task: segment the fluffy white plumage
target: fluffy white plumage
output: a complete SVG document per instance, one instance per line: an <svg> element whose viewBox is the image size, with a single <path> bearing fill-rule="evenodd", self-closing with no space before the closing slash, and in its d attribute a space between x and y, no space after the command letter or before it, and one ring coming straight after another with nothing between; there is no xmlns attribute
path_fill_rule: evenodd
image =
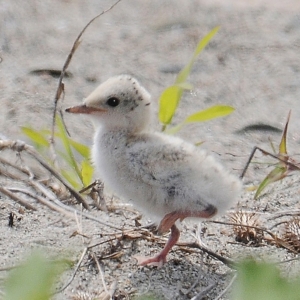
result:
<svg viewBox="0 0 300 300"><path fill-rule="evenodd" d="M89 114L93 119L96 129L92 154L99 177L122 199L135 203L136 207L156 220L162 220L159 227L163 233L171 228L171 236L165 248L158 256L142 261L142 265L149 264L162 265L166 260L167 253L179 238L179 232L174 223L178 219L182 220L187 217L197 217L210 218L218 212L224 212L238 197L241 187L240 181L230 174L211 156L201 149L176 137L149 131L148 126L152 115L150 95L136 80L128 75L120 75L109 79L98 87L92 94L86 98L83 105L67 109L68 112Z"/></svg>

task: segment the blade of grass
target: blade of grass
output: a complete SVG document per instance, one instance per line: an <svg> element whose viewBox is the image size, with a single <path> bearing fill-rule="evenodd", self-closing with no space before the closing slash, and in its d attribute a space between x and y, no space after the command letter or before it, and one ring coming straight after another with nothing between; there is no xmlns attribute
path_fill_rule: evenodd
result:
<svg viewBox="0 0 300 300"><path fill-rule="evenodd" d="M287 150L287 133L289 121L290 120L291 110L288 115L288 117L285 126L282 136L281 141L279 147L279 155L282 159L286 160L288 159Z"/></svg>
<svg viewBox="0 0 300 300"><path fill-rule="evenodd" d="M63 123L60 116L58 115L57 114L57 119L56 121L61 139L62 142L67 155L69 158L69 160L66 160L69 162L70 166L70 167L74 169L81 182L83 182L81 174L81 171L80 171L78 166L71 148L71 144L70 143L69 138L66 131Z"/></svg>
<svg viewBox="0 0 300 300"><path fill-rule="evenodd" d="M159 119L163 126L163 131L165 130L167 125L170 124L178 106L184 90L186 89L188 90L192 88L191 84L187 83L186 80L190 73L194 63L198 56L217 32L219 29L219 27L216 27L206 35L198 44L194 52L192 57L189 62L179 73L176 78L174 85L170 86L164 90L160 97L159 102Z"/></svg>
<svg viewBox="0 0 300 300"><path fill-rule="evenodd" d="M213 106L195 113L186 118L184 122L185 124L190 123L198 122L202 122L216 118L225 116L231 113L235 110L233 107L224 105L215 105Z"/></svg>
<svg viewBox="0 0 300 300"><path fill-rule="evenodd" d="M180 71L176 78L175 83L176 84L182 83L185 82L190 73L194 63L198 56L207 45L210 41L213 38L220 28L220 26L218 26L214 28L203 38L201 40L198 44L191 59L187 65Z"/></svg>
<svg viewBox="0 0 300 300"><path fill-rule="evenodd" d="M69 138L70 145L83 157L86 159L89 159L90 155L90 148L87 146L83 144L77 142L72 139Z"/></svg>
<svg viewBox="0 0 300 300"><path fill-rule="evenodd" d="M28 137L30 138L32 142L34 142L37 147L39 148L46 147L48 148L49 146L49 142L43 131L38 131L28 127L21 127L21 131Z"/></svg>
<svg viewBox="0 0 300 300"><path fill-rule="evenodd" d="M76 190L78 190L82 188L82 184L79 183L74 177L74 172L67 170L62 169L60 172L64 179L68 181L68 183L72 185L72 187Z"/></svg>
<svg viewBox="0 0 300 300"><path fill-rule="evenodd" d="M181 123L173 127L168 129L166 132L169 134L174 134L178 132L183 126L190 123L201 122L207 121L212 119L225 116L231 113L235 110L234 108L230 106L220 105L216 105L211 107L204 110L202 110L193 114L189 116Z"/></svg>
<svg viewBox="0 0 300 300"><path fill-rule="evenodd" d="M257 199L261 193L269 184L274 182L280 180L286 176L287 168L278 164L265 178L260 184L255 194L254 199Z"/></svg>

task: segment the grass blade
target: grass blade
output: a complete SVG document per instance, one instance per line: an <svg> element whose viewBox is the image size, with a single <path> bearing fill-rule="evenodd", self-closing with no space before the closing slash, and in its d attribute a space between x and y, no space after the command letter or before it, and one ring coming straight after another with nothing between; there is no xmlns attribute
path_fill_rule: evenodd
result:
<svg viewBox="0 0 300 300"><path fill-rule="evenodd" d="M194 63L196 59L201 52L217 32L219 29L219 27L216 27L206 35L198 44L194 52L192 57L189 62L179 73L176 78L174 85L170 86L163 91L160 97L159 102L159 118L160 122L164 125L163 130L166 128L166 125L170 124L175 113L182 96L183 91L187 89L188 90L192 89L192 85L186 81L186 80L190 73Z"/></svg>
<svg viewBox="0 0 300 300"><path fill-rule="evenodd" d="M285 126L282 136L282 138L279 147L279 154L280 158L287 160L288 159L287 152L287 133L289 121L290 120L291 110L288 115L288 117Z"/></svg>
<svg viewBox="0 0 300 300"><path fill-rule="evenodd" d="M207 45L214 36L218 31L221 28L218 26L213 29L203 38L201 40L198 44L191 59L187 65L180 71L176 78L175 84L179 84L185 82L190 73L194 63L198 56Z"/></svg>
<svg viewBox="0 0 300 300"><path fill-rule="evenodd" d="M265 178L260 184L255 194L254 199L257 199L261 193L269 184L274 182L280 180L286 176L287 168L278 164Z"/></svg>
<svg viewBox="0 0 300 300"><path fill-rule="evenodd" d="M202 122L216 118L225 116L231 113L235 110L233 107L224 105L216 105L211 107L204 110L202 110L193 114L186 118L184 122L185 124L190 123L198 122Z"/></svg>
<svg viewBox="0 0 300 300"><path fill-rule="evenodd" d="M77 142L69 138L70 145L83 157L86 159L89 159L90 157L90 148L87 146L83 144Z"/></svg>
<svg viewBox="0 0 300 300"><path fill-rule="evenodd" d="M60 116L58 115L57 114L57 119L56 121L59 131L60 136L66 153L69 158L67 161L69 163L70 167L74 169L81 182L83 182L81 174L81 171L80 171L78 166L71 148L70 140L68 136L63 123Z"/></svg>
<svg viewBox="0 0 300 300"><path fill-rule="evenodd" d="M47 138L45 137L46 135L46 131L44 135L43 133L45 132L41 131L37 131L31 128L27 127L21 127L21 131L33 142L34 142L37 148L47 147L48 149L49 145L49 142Z"/></svg>

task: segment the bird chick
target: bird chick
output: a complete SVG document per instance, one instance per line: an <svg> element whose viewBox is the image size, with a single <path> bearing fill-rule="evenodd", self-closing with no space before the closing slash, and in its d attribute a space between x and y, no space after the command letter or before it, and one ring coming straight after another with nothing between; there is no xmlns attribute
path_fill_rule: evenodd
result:
<svg viewBox="0 0 300 300"><path fill-rule="evenodd" d="M161 220L158 228L161 234L171 230L171 235L163 250L153 258L148 258L139 261L140 265L151 265L162 266L166 261L166 257L171 248L178 241L180 234L175 222L189 217L204 218L211 218L217 213L224 212L238 197L241 187L240 181L226 171L212 156L179 138L156 132L151 132L148 127L151 119L151 98L148 92L141 86L137 80L128 75L120 75L109 79L98 87L84 100L84 104L66 109L67 112L79 114L88 114L94 121L96 130L92 152L93 160L100 178L122 199L133 202L136 207L146 214L150 215L156 221Z"/></svg>

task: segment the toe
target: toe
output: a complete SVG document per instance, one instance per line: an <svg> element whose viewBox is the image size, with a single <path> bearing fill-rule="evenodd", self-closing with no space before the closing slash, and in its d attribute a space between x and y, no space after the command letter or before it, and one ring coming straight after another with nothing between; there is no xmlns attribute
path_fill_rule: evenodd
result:
<svg viewBox="0 0 300 300"><path fill-rule="evenodd" d="M164 264L166 261L167 260L159 255L151 258L147 257L149 258L142 256L136 255L132 257L135 258L140 266L154 266L158 268L161 268Z"/></svg>

